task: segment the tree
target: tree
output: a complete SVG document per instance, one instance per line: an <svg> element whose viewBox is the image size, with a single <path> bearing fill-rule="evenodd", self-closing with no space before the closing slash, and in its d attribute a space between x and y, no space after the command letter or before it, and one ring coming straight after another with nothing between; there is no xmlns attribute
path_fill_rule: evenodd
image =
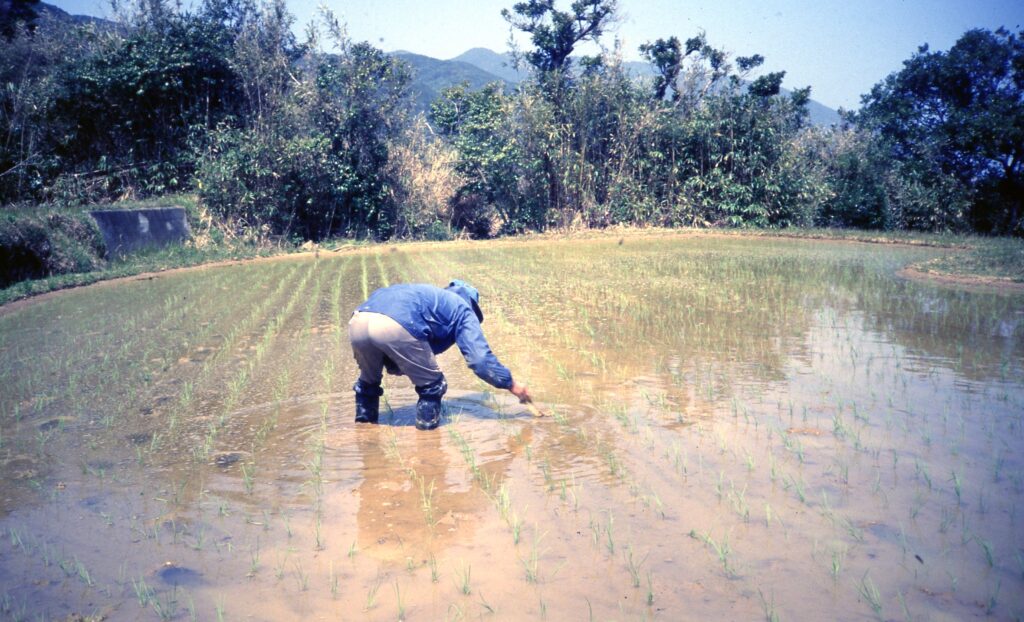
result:
<svg viewBox="0 0 1024 622"><path fill-rule="evenodd" d="M952 178L975 198L967 216L970 225L979 230L1024 235L1024 39L1024 30L1015 34L1003 28L993 31L978 29L967 31L948 52L931 52L926 44L904 64L903 69L888 76L862 98L863 106L855 121L889 143L891 156L903 164L905 171L926 188L934 189L936 198L943 196ZM963 194L955 188L949 188L955 194Z"/></svg>
<svg viewBox="0 0 1024 622"><path fill-rule="evenodd" d="M525 53L525 60L542 74L561 73L570 67L570 57L577 44L587 40L598 41L616 11L616 0L574 0L569 12L554 9L554 0L528 0L514 4L512 11L503 8L502 15L513 27L531 35L534 50Z"/></svg>
<svg viewBox="0 0 1024 622"><path fill-rule="evenodd" d="M64 91L55 104L55 117L69 128L54 152L78 172L103 175L111 185L106 190L113 194L129 193L154 194L181 187L191 172L191 157L188 140L197 129L209 129L233 112L238 99L236 75L229 63L231 42L217 24L196 16L171 14L158 21L152 18L125 37L115 39L109 47L71 67L64 81Z"/></svg>
<svg viewBox="0 0 1024 622"><path fill-rule="evenodd" d="M38 6L41 0L0 0L0 36L10 41L17 33L19 27L23 27L30 31L35 29L35 22L38 16Z"/></svg>
<svg viewBox="0 0 1024 622"><path fill-rule="evenodd" d="M654 99L659 101L664 99L668 88L672 89L672 101L678 101L680 94L678 89L677 82L683 59L682 47L678 38L673 36L668 39L658 39L652 43L646 43L640 46L639 50L654 67L658 73L654 83Z"/></svg>
<svg viewBox="0 0 1024 622"><path fill-rule="evenodd" d="M474 237L488 237L491 233L492 208L497 211L506 230L515 231L533 223L526 203L518 193L522 153L514 139L509 123L509 99L502 93L500 83L492 83L475 92L469 90L467 84L457 85L444 90L431 107L430 116L439 134L450 139L459 156L456 169L466 180L454 196L453 225L468 232Z"/></svg>
<svg viewBox="0 0 1024 622"><path fill-rule="evenodd" d="M536 70L541 92L551 105L551 116L546 127L538 128L546 146L540 156L542 173L546 182L547 205L545 210L557 215L564 215L563 208L567 202L562 182L568 174L566 162L557 160L550 152L572 140L565 135L569 121L565 114L565 100L572 83L570 56L578 44L585 41L597 42L614 17L617 5L616 0L573 0L569 12L555 9L553 0L528 0L514 4L511 11L504 9L501 14L511 26L530 35L534 49L525 54L525 60ZM601 59L585 59L580 60L587 75L592 75L600 69Z"/></svg>
<svg viewBox="0 0 1024 622"><path fill-rule="evenodd" d="M354 179L335 213L333 207L329 220L332 229L336 217L347 232L369 232L377 237L388 238L393 232L395 207L387 174L389 155L389 141L400 133L406 123L409 100L408 86L411 80L410 67L403 62L364 42L345 47L340 55L323 58L317 69L315 81L316 102L312 113L317 129L329 138L332 151L352 173Z"/></svg>

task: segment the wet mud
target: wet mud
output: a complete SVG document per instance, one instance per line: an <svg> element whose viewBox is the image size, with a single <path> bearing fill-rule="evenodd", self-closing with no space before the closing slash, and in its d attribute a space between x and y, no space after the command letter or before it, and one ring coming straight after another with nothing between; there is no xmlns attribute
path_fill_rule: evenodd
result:
<svg viewBox="0 0 1024 622"><path fill-rule="evenodd" d="M0 316L0 612L4 619L210 620L711 619L1012 619L1024 616L1024 297L1018 292L960 289L900 278L899 271L940 251L785 240L659 237L620 245L613 239L496 246L439 246L228 266L66 293ZM480 288L491 347L533 394L544 418L473 377L455 350L439 358L450 384L442 426L426 433L414 429L416 394L404 377L387 378L379 425L352 423L355 369L345 329L349 314L370 290L399 281L443 283L460 277Z"/></svg>

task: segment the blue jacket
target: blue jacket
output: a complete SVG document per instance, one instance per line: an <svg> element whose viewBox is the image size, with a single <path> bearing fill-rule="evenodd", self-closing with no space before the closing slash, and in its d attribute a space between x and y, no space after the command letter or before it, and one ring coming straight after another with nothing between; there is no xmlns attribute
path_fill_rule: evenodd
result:
<svg viewBox="0 0 1024 622"><path fill-rule="evenodd" d="M503 365L492 352L483 334L480 323L469 301L451 289L443 289L427 284L399 284L376 290L357 310L363 312L376 312L391 317L416 338L428 342L433 353L438 354L449 349L453 344L457 344L470 369L484 381L499 389L509 389L512 385L512 373Z"/></svg>

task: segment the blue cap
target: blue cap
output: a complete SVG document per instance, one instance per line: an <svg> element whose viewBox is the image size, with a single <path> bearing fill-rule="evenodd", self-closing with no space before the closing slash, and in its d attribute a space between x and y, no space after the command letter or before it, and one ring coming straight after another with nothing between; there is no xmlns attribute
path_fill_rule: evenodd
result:
<svg viewBox="0 0 1024 622"><path fill-rule="evenodd" d="M447 288L460 296L470 304L479 321L482 323L483 319L483 314L479 306L479 294L478 290L469 284L460 280L456 279L451 281Z"/></svg>

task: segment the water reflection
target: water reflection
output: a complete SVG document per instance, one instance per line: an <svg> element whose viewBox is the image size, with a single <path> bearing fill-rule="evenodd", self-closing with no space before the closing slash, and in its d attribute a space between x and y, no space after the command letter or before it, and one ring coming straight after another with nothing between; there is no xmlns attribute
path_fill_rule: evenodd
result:
<svg viewBox="0 0 1024 622"><path fill-rule="evenodd" d="M452 569L472 564L489 604L537 618L571 619L591 603L597 618L647 617L644 580L650 580L663 617L752 618L762 615L757 593L777 599L783 617L851 618L867 613L859 587L866 575L882 592L887 618L905 601L912 618L976 615L997 594L996 616L1023 608L1016 523L1024 494L1024 458L1018 444L1024 411L1024 296L939 288L893 276L909 261L927 258L934 251L756 240L654 239L620 246L611 241L423 248L211 271L113 288L110 302L95 291L39 305L38 312L0 317L2 526L18 559L17 588L74 583L76 596L52 596L63 603L102 602L122 606L132 598L131 578L151 578L166 558L203 574L193 597L210 619L219 593L233 594L228 610L260 618L259 592L270 611L394 617L392 609L367 607L367 587L393 582L412 603L435 598L438 606L420 618L490 615L453 585ZM348 388L355 371L339 320L363 297L362 288L403 281L443 282L455 275L479 283L488 306L488 333L497 352L557 417L534 421L514 404L498 402L480 387L457 355L442 361L453 389L446 400L455 417L433 433L413 430L416 395L406 386L389 387L381 425L354 425ZM509 491L522 528L537 543L535 560L549 581L529 582L530 540L513 541L498 499ZM118 562L68 538L67 524L120 541ZM70 612L41 603L26 608L37 617L63 619ZM449 576L436 583L426 569L433 558ZM635 589L628 554L644 561ZM95 587L77 578L76 559L88 568ZM526 587L534 609L523 609L521 595Z"/></svg>

